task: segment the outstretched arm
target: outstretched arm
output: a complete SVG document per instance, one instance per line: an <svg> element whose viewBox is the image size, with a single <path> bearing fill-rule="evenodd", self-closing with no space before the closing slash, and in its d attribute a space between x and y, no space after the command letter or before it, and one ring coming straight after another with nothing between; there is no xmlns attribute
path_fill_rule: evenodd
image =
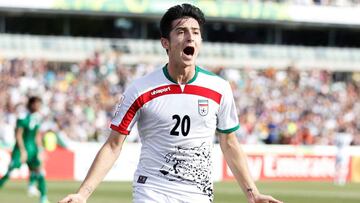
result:
<svg viewBox="0 0 360 203"><path fill-rule="evenodd" d="M228 134L221 134L219 137L220 145L225 159L236 179L238 183L247 197L249 203L281 203L281 201L277 200L270 196L260 194L249 172L246 156L237 140L235 133Z"/></svg>
<svg viewBox="0 0 360 203"><path fill-rule="evenodd" d="M78 190L76 194L70 194L58 202L60 203L85 203L89 197L105 176L111 168L117 159L120 154L126 135L122 135L115 131L112 131L109 137L97 154L91 166L85 179Z"/></svg>

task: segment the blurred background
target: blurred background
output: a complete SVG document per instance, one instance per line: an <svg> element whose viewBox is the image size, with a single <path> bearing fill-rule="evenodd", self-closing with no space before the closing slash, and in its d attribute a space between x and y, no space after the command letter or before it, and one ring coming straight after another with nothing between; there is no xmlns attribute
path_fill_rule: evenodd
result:
<svg viewBox="0 0 360 203"><path fill-rule="evenodd" d="M294 183L302 181L300 193L295 186L293 193L285 193L287 186L270 192L291 202L359 202L360 196L353 191L359 191L360 169L360 0L354 0L194 0L190 1L156 0L42 0L29 1L12 0L0 0L0 177L6 172L11 150L15 142L14 130L17 116L23 112L29 95L39 95L43 101L41 112L43 119L42 131L46 152L44 156L47 178L55 181L49 186L50 198L56 196L55 189L60 182L82 180L95 154L109 133L109 124L116 106L124 90L134 79L163 66L168 60L159 40L159 20L168 7L185 2L196 5L204 11L207 21L203 31L203 45L197 64L231 82L239 116L240 128L236 133L245 150L249 155L249 164L253 177L266 187L277 187L266 184L286 182ZM106 179L112 181L131 181L140 149L136 128L128 138L122 155ZM224 161L215 136L214 165L215 180L220 182L234 180ZM328 200L306 200L308 188L323 190L330 185L346 185L340 189L334 186L326 193L317 196L329 196ZM29 176L26 167L14 172L12 178L21 180ZM0 198L11 203L12 196L2 196L0 190ZM227 187L218 182L220 190ZM228 202L224 198L214 202ZM14 188L23 187L16 182ZM326 185L310 185L319 182ZM131 189L130 183L124 183ZM240 193L238 188L234 193Z"/></svg>

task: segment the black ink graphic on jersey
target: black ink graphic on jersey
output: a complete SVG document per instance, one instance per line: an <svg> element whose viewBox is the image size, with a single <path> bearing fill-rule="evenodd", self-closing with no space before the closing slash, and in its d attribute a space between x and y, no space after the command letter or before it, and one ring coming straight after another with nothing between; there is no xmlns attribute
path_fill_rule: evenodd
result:
<svg viewBox="0 0 360 203"><path fill-rule="evenodd" d="M190 184L196 184L197 188L201 190L201 192L207 195L212 202L213 198L213 186L211 178L211 172L212 162L210 153L210 145L206 145L205 142L200 145L201 146L189 148L180 146L176 146L174 151L166 154L164 157L166 163L159 170L161 174L158 175L168 178L166 180L173 181L186 182Z"/></svg>

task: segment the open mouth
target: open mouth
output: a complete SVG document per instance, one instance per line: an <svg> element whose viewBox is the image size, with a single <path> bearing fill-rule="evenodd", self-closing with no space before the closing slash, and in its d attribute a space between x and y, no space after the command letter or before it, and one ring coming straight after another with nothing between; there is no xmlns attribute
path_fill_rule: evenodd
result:
<svg viewBox="0 0 360 203"><path fill-rule="evenodd" d="M187 55L193 56L191 55L193 55L195 50L194 51L194 47L188 46L182 51Z"/></svg>

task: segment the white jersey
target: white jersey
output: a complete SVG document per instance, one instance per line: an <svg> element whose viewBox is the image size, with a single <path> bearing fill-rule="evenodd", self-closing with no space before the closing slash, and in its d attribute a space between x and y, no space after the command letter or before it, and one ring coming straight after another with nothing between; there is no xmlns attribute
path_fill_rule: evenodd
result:
<svg viewBox="0 0 360 203"><path fill-rule="evenodd" d="M213 200L212 169L212 149L215 130L224 133L231 133L239 128L238 119L231 88L229 83L214 74L197 67L194 77L185 85L179 85L170 78L166 66L142 78L137 80L125 91L122 101L119 105L111 124L112 129L122 134L129 134L135 122L137 122L139 134L142 145L139 163L135 173L134 182L134 187L149 187L160 192L188 202L209 202Z"/></svg>

